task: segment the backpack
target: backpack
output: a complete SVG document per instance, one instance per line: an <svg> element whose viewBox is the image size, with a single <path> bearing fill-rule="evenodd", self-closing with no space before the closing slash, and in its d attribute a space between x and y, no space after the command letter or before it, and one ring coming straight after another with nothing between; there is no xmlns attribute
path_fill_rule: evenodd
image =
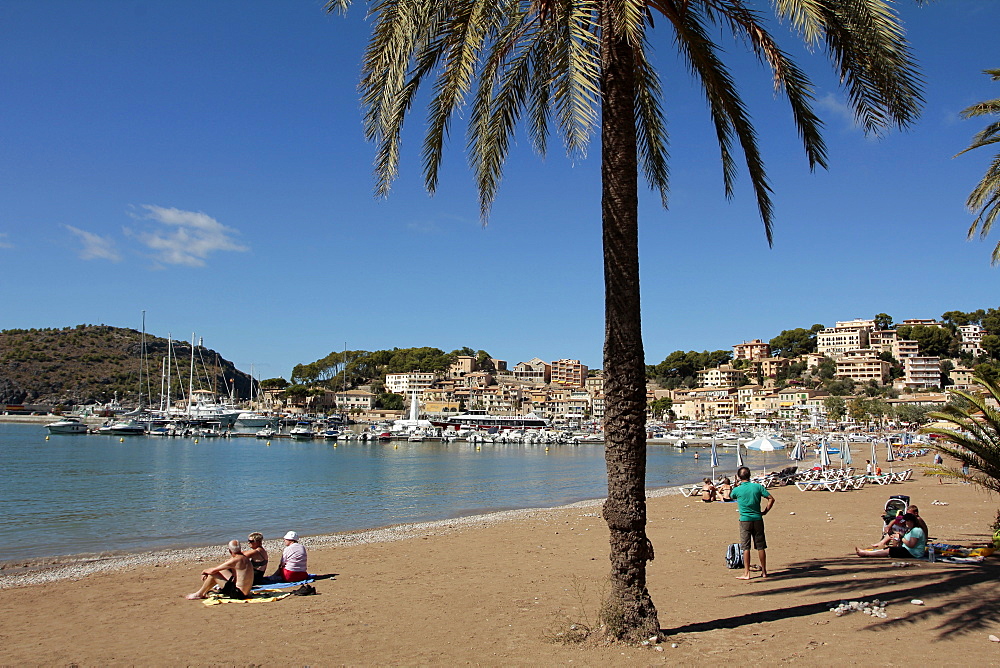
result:
<svg viewBox="0 0 1000 668"><path fill-rule="evenodd" d="M743 558L743 552L740 543L733 543L728 546L726 554L726 564L729 569L736 569L744 567Z"/></svg>

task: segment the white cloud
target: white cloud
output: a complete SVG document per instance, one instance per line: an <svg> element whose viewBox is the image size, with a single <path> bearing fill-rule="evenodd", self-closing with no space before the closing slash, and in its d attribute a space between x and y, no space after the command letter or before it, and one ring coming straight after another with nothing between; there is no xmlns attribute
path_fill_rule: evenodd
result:
<svg viewBox="0 0 1000 668"><path fill-rule="evenodd" d="M80 258L85 260L102 259L117 262L121 260L121 256L117 249L114 241L109 238L100 236L69 225L64 225L64 227L76 236L82 245L79 249L78 253Z"/></svg>
<svg viewBox="0 0 1000 668"><path fill-rule="evenodd" d="M832 93L828 94L816 100L816 107L821 110L825 111L833 117L838 117L844 121L845 129L860 130L853 110L849 104L841 99L836 95Z"/></svg>
<svg viewBox="0 0 1000 668"><path fill-rule="evenodd" d="M153 205L141 205L145 212L133 215L136 219L153 221L166 227L142 231L125 230L127 234L134 237L153 251L155 259L165 264L195 266L203 266L211 253L222 251L245 251L249 248L237 242L234 238L239 232L220 223L205 213L180 210L175 208L165 208Z"/></svg>
<svg viewBox="0 0 1000 668"><path fill-rule="evenodd" d="M13 245L6 241L7 233L0 233L0 249L7 249L15 247Z"/></svg>

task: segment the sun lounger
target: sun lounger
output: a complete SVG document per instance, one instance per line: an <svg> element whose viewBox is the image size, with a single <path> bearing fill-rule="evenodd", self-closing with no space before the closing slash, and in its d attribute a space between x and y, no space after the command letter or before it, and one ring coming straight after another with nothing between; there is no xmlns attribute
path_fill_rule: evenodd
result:
<svg viewBox="0 0 1000 668"><path fill-rule="evenodd" d="M699 483L700 484L694 484L678 487L678 490L682 493L684 497L688 497L700 495L703 485Z"/></svg>

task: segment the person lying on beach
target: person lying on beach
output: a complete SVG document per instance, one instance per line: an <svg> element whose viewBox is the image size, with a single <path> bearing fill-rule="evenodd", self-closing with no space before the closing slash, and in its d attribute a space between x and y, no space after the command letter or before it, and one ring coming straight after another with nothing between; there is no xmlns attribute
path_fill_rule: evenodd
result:
<svg viewBox="0 0 1000 668"><path fill-rule="evenodd" d="M227 545L231 558L215 567L202 571L202 587L196 592L185 597L192 600L205 599L209 591L218 586L222 595L231 598L242 600L248 596L253 585L253 569L248 558L242 552L239 541L233 540Z"/></svg>
<svg viewBox="0 0 1000 668"><path fill-rule="evenodd" d="M288 531L283 538L285 545L280 562L276 570L268 580L272 582L295 582L308 579L307 560L307 554L304 546L298 542L298 534L294 531Z"/></svg>
<svg viewBox="0 0 1000 668"><path fill-rule="evenodd" d="M704 502L715 502L717 492L712 480L709 478L703 478L703 486L701 492L701 497Z"/></svg>
<svg viewBox="0 0 1000 668"><path fill-rule="evenodd" d="M899 559L924 558L926 550L926 534L917 524L917 517L909 513L902 515L906 528L906 534L894 533L893 537L901 543L898 547L888 547L866 550L856 547L856 555L860 557L890 557Z"/></svg>
<svg viewBox="0 0 1000 668"><path fill-rule="evenodd" d="M267 551L263 546L263 535L258 532L249 533L248 540L249 548L243 554L250 560L254 573L254 585L262 584L267 581L266 571L269 558Z"/></svg>

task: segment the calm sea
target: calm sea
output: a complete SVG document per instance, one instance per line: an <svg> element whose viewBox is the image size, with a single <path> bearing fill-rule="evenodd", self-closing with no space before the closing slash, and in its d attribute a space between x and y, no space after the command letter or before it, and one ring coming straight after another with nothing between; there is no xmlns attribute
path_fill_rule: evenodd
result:
<svg viewBox="0 0 1000 668"><path fill-rule="evenodd" d="M604 451L601 445L535 445L483 445L479 451L470 443L373 443L275 440L269 445L255 438L193 439L157 437L118 437L95 435L50 435L42 425L0 423L0 561L107 551L138 551L219 543L260 530L268 540L292 528L304 535L364 529L514 508L547 507L606 496ZM682 484L710 474L708 449L692 449L683 453L667 446L649 445L647 485L652 488ZM720 448L720 473L735 469L735 449ZM693 450L700 450L700 460L693 460Z"/></svg>

